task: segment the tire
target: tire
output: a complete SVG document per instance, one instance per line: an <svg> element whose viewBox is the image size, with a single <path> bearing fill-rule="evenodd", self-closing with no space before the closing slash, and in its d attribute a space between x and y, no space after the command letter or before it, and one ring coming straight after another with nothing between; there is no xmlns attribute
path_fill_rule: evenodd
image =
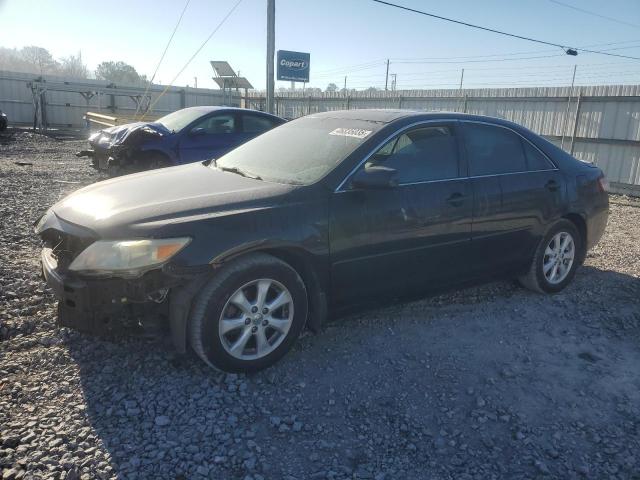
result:
<svg viewBox="0 0 640 480"><path fill-rule="evenodd" d="M584 241L573 223L562 218L551 226L538 245L527 273L518 278L521 285L531 290L541 293L556 293L564 289L572 280L582 257L582 252ZM573 251L571 256L568 247L560 255L555 251L556 245L559 252L567 234L573 243ZM556 271L556 278L553 277L554 267ZM571 257L570 266L566 261ZM563 266L568 267L565 271L562 270ZM550 256L548 252L554 252Z"/></svg>
<svg viewBox="0 0 640 480"><path fill-rule="evenodd" d="M304 283L296 271L286 263L270 255L255 252L232 261L216 273L197 296L192 306L189 324L189 337L191 346L198 356L210 366L228 372L255 372L271 366L288 352L304 328L308 310L307 292ZM258 292L261 288L265 290L264 301L260 301ZM256 311L259 304L266 310ZM271 305L275 306L272 311L265 313ZM238 299L245 299L248 303L239 302ZM241 344L245 345L235 349L233 347ZM234 326L224 333L226 327ZM266 282L271 282L266 290Z"/></svg>

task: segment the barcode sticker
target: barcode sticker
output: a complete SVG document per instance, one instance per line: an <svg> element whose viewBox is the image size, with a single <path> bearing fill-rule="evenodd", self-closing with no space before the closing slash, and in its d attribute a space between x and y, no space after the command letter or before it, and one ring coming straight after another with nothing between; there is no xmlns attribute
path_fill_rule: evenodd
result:
<svg viewBox="0 0 640 480"><path fill-rule="evenodd" d="M364 129L350 128L337 128L329 133L331 135L352 137L362 139L368 136L373 131Z"/></svg>

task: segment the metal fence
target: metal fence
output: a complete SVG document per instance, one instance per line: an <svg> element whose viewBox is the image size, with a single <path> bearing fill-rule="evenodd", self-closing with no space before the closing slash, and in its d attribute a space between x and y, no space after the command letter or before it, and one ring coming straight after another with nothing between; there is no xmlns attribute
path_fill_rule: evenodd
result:
<svg viewBox="0 0 640 480"><path fill-rule="evenodd" d="M12 125L25 126L37 125L43 128L69 128L74 129L86 127L86 122L83 118L87 111L93 111L125 116L134 114L139 106L143 109L149 106L149 102L155 100L166 87L162 85L152 85L146 93L145 87L125 86L115 85L106 81L83 79L70 79L54 76L41 76L30 74L0 71L0 109L7 113ZM153 114L163 115L185 107L203 105L240 105L240 96L225 94L219 90L184 87L170 87L153 107Z"/></svg>
<svg viewBox="0 0 640 480"><path fill-rule="evenodd" d="M320 96L306 96L301 92L280 93L275 99L276 114L291 118L318 112L346 109L377 108L391 108L433 111L453 111L492 116L507 119L523 125L540 134L580 159L593 162L605 170L614 192L640 195L640 85L615 86L561 87L449 90L424 90L389 92L324 93ZM257 95L249 98L247 103L250 108L263 108L265 98Z"/></svg>

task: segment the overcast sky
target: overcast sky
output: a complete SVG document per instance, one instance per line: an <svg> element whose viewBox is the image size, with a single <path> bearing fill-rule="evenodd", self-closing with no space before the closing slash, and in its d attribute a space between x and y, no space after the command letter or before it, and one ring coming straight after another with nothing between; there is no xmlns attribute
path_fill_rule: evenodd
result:
<svg viewBox="0 0 640 480"><path fill-rule="evenodd" d="M465 87L480 87L570 84L573 65L578 64L578 84L640 83L640 60L626 60L586 53L577 57L567 56L559 49L475 30L399 10L367 0L276 0L276 49L311 52L311 85L324 89L331 81L342 87L345 74L349 88L385 87L385 59L391 58L390 72L398 74L398 89L457 87L461 68L465 68ZM0 23L2 27L2 47L38 45L49 49L56 58L80 52L91 70L104 60L121 60L131 64L141 73L151 76L185 4L185 0L60 0L54 1L0 0ZM461 20L565 45L584 46L640 57L640 0L562 0L566 4L620 20L616 21L591 15L548 0L391 0L397 3ZM226 60L258 89L265 86L266 27L266 0L244 0L174 84L193 86L195 76L200 87L214 87L209 60ZM154 83L168 83L238 0L191 0ZM289 86L289 82L277 82L276 86Z"/></svg>

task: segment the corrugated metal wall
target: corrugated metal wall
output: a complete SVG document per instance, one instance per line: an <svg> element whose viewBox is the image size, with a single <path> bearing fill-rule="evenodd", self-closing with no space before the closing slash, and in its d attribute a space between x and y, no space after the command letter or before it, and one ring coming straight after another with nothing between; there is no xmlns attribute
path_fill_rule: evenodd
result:
<svg viewBox="0 0 640 480"><path fill-rule="evenodd" d="M343 109L378 108L396 108L429 111L453 111L504 118L523 125L544 136L582 160L594 162L604 170L616 191L640 194L640 85L608 86L578 86L571 91L570 87L550 87L528 88L450 90L424 90L389 92L354 92L345 97L341 92L325 93L320 96L305 97L301 91L276 95L276 113L290 119L311 113ZM255 108L264 104L264 99L258 95L250 99L249 105Z"/></svg>
<svg viewBox="0 0 640 480"><path fill-rule="evenodd" d="M47 126L55 128L82 128L86 125L83 117L87 111L130 115L135 113L137 105L132 97L141 96L145 93L145 87L117 86L113 88L108 88L108 81L69 79L53 76L39 76L30 74L0 71L0 109L6 112L12 125L32 125L34 121L34 105L32 93L29 83L36 81L45 90L46 114ZM179 87L170 87L153 108L153 113L163 115L184 107L200 105L219 105L230 102L229 96L223 96L221 90L202 89ZM154 101L166 86L153 85L148 92ZM239 106L241 97L235 95L231 100L232 105ZM88 100L79 92L84 92L92 96Z"/></svg>

